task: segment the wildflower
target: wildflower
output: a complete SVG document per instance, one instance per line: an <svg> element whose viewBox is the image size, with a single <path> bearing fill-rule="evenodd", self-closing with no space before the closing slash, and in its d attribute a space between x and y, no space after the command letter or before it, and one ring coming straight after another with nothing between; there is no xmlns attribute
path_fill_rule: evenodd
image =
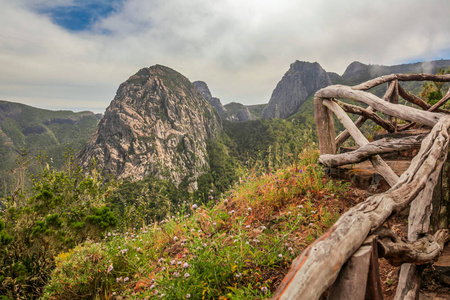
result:
<svg viewBox="0 0 450 300"><path fill-rule="evenodd" d="M174 261L173 259L170 263L171 265L175 265L176 263L175 259Z"/></svg>
<svg viewBox="0 0 450 300"><path fill-rule="evenodd" d="M158 261L159 262L161 262L165 259L161 257Z"/></svg>
<svg viewBox="0 0 450 300"><path fill-rule="evenodd" d="M301 209L303 208L303 205L298 205L298 208Z"/></svg>
<svg viewBox="0 0 450 300"><path fill-rule="evenodd" d="M210 193L213 193L215 191L211 190L210 189Z"/></svg>
<svg viewBox="0 0 450 300"><path fill-rule="evenodd" d="M282 254L278 254L278 257L281 258L284 256Z"/></svg>
<svg viewBox="0 0 450 300"><path fill-rule="evenodd" d="M189 264L186 262L185 262L182 267L185 268L189 268Z"/></svg>
<svg viewBox="0 0 450 300"><path fill-rule="evenodd" d="M113 265L110 265L107 271L107 273L111 272L113 269Z"/></svg>
<svg viewBox="0 0 450 300"><path fill-rule="evenodd" d="M126 277L122 280L125 282L129 281L129 277Z"/></svg>
<svg viewBox="0 0 450 300"><path fill-rule="evenodd" d="M174 272L173 275L173 276L177 278L181 275L177 272Z"/></svg>
<svg viewBox="0 0 450 300"><path fill-rule="evenodd" d="M194 229L189 230L192 232L193 232L196 230Z"/></svg>
<svg viewBox="0 0 450 300"><path fill-rule="evenodd" d="M242 274L241 273L237 273L235 276L238 278L242 276Z"/></svg>
<svg viewBox="0 0 450 300"><path fill-rule="evenodd" d="M181 265L182 263L182 261L178 261L177 264L177 265Z"/></svg>
<svg viewBox="0 0 450 300"><path fill-rule="evenodd" d="M175 235L173 239L175 240L173 241L175 241L179 240L178 239L177 235L176 237Z"/></svg>
<svg viewBox="0 0 450 300"><path fill-rule="evenodd" d="M118 277L120 278L116 278L116 282L118 283L122 281L122 277Z"/></svg>
<svg viewBox="0 0 450 300"><path fill-rule="evenodd" d="M263 293L267 293L268 292L268 288L264 286L262 288L261 286L261 290Z"/></svg>
<svg viewBox="0 0 450 300"><path fill-rule="evenodd" d="M261 227L262 230L266 229L266 228L263 224Z"/></svg>
<svg viewBox="0 0 450 300"><path fill-rule="evenodd" d="M236 212L233 210L232 210L228 213L233 214Z"/></svg>
<svg viewBox="0 0 450 300"><path fill-rule="evenodd" d="M202 233L202 230L198 230L198 233Z"/></svg>
<svg viewBox="0 0 450 300"><path fill-rule="evenodd" d="M313 223L311 223L310 222L309 227L313 227Z"/></svg>
<svg viewBox="0 0 450 300"><path fill-rule="evenodd" d="M290 247L289 246L288 251L293 251L293 249L294 248Z"/></svg>
<svg viewBox="0 0 450 300"><path fill-rule="evenodd" d="M312 214L316 214L316 211L311 211Z"/></svg>
<svg viewBox="0 0 450 300"><path fill-rule="evenodd" d="M184 276L186 278L190 277L190 274L189 273L185 273Z"/></svg>
<svg viewBox="0 0 450 300"><path fill-rule="evenodd" d="M162 267L161 270L161 271L165 271L166 269L166 267Z"/></svg>
<svg viewBox="0 0 450 300"><path fill-rule="evenodd" d="M224 199L224 203L228 203L228 199Z"/></svg>
<svg viewBox="0 0 450 300"><path fill-rule="evenodd" d="M251 209L253 208L249 207L246 209L251 212L253 210Z"/></svg>
<svg viewBox="0 0 450 300"><path fill-rule="evenodd" d="M190 298L190 296L192 295L188 294L187 293L186 298Z"/></svg>
<svg viewBox="0 0 450 300"><path fill-rule="evenodd" d="M291 211L288 211L289 216L291 213Z"/></svg>
<svg viewBox="0 0 450 300"><path fill-rule="evenodd" d="M216 222L215 223L214 221L213 226L216 226Z"/></svg>
<svg viewBox="0 0 450 300"><path fill-rule="evenodd" d="M246 225L246 228L250 228L251 226L250 225Z"/></svg>
<svg viewBox="0 0 450 300"><path fill-rule="evenodd" d="M192 209L197 209L199 207L195 204L193 204L192 207Z"/></svg>
<svg viewBox="0 0 450 300"><path fill-rule="evenodd" d="M235 238L234 243L237 243L238 241L238 239L236 239Z"/></svg>
<svg viewBox="0 0 450 300"><path fill-rule="evenodd" d="M155 287L155 285L153 283L150 287L150 289L156 288Z"/></svg>

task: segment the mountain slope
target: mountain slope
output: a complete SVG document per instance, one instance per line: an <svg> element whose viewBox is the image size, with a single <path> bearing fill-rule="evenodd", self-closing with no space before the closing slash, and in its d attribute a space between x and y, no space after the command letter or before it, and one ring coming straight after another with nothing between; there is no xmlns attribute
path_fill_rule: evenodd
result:
<svg viewBox="0 0 450 300"><path fill-rule="evenodd" d="M114 99L108 107L96 133L85 148L81 156L81 162L86 167L95 159L102 170L104 174L111 174L118 178L128 178L134 180L139 180L149 175L153 175L161 179L170 180L178 185L182 182L191 183L191 188L196 189L196 179L209 168L207 161L206 140L215 138L221 130L221 122L218 114L188 79L179 73L165 66L156 65L141 70L121 84Z"/></svg>
<svg viewBox="0 0 450 300"><path fill-rule="evenodd" d="M10 170L15 167L15 162L19 155L28 154L27 160L39 154L39 152L47 154L52 160L56 167L61 166L65 160L64 155L66 148L69 143L71 149L76 152L81 150L94 132L99 121L100 116L88 111L75 113L71 111L53 111L31 107L23 104L5 101L0 101L0 154L2 159L0 161L0 185L4 187L11 184L13 178Z"/></svg>
<svg viewBox="0 0 450 300"><path fill-rule="evenodd" d="M327 73L317 62L313 63L297 61L290 65L290 67L278 84L273 92L268 105L264 110L262 114L262 119L273 118L286 118L294 114L304 102L304 101L319 89L331 84L329 76Z"/></svg>

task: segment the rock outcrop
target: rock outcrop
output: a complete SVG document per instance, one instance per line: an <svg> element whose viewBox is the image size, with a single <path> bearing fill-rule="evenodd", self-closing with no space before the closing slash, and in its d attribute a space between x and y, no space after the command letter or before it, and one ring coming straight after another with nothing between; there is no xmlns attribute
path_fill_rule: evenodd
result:
<svg viewBox="0 0 450 300"><path fill-rule="evenodd" d="M114 99L106 111L93 138L86 146L80 157L83 166L87 166L95 159L104 174L113 174L117 179L126 178L133 180L139 180L149 175L153 175L161 179L173 181L177 185L183 182L190 183L191 188L196 189L196 179L209 168L207 160L206 141L215 138L221 130L221 121L218 114L188 79L179 73L165 66L157 65L142 69L125 82L121 84Z"/></svg>
<svg viewBox="0 0 450 300"><path fill-rule="evenodd" d="M206 83L202 81L197 81L193 82L193 84L200 92L203 96L218 112L224 119L228 119L227 109L223 106L219 98L213 97Z"/></svg>
<svg viewBox="0 0 450 300"><path fill-rule="evenodd" d="M257 119L250 111L248 107L240 103L235 102L231 102L231 103L225 105L225 109L226 108L228 112L229 118L231 121L236 122L248 121Z"/></svg>
<svg viewBox="0 0 450 300"><path fill-rule="evenodd" d="M316 62L312 63L308 62L297 61L290 65L290 69L285 74L274 90L268 105L264 110L262 116L263 119L272 118L285 118L290 116L297 112L300 106L305 102L307 98L314 94L318 90L331 84L331 83L328 73Z"/></svg>

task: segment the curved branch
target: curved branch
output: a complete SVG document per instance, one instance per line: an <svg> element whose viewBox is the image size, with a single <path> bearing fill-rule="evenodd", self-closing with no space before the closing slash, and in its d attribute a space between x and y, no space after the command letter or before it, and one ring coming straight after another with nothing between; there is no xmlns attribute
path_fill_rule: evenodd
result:
<svg viewBox="0 0 450 300"><path fill-rule="evenodd" d="M376 86L396 79L400 81L425 81L446 82L450 82L450 74L442 75L437 75L422 73L418 74L393 74L382 76L376 78L354 86L353 85L352 89L365 91Z"/></svg>
<svg viewBox="0 0 450 300"><path fill-rule="evenodd" d="M343 98L365 103L366 104L372 107L376 110L384 113L404 120L408 120L430 126L434 126L444 114L422 111L411 107L387 102L370 93L362 91L354 90L350 87L339 85L333 85L322 89L316 92L316 97L323 98Z"/></svg>
<svg viewBox="0 0 450 300"><path fill-rule="evenodd" d="M395 131L395 128L393 124L383 119L374 112L370 111L367 109L357 106L345 103L340 101L334 100L344 111L351 113L358 114L366 118L366 119L370 119L374 121L377 125L379 125L391 133Z"/></svg>

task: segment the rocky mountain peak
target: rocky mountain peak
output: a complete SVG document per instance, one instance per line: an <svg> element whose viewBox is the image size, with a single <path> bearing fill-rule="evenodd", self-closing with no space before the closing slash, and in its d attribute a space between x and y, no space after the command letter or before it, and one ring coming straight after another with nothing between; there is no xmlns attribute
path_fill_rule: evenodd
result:
<svg viewBox="0 0 450 300"><path fill-rule="evenodd" d="M165 66L156 65L148 68L143 68L120 85L114 99L106 110L105 114L91 140L85 148L80 157L83 165L87 166L95 159L104 174L111 174L118 178L129 178L133 180L139 180L150 175L179 184L183 181L191 182L191 188L196 189L196 179L209 168L207 160L206 141L215 138L221 130L221 122L218 114L188 79L179 73Z"/></svg>
<svg viewBox="0 0 450 300"><path fill-rule="evenodd" d="M311 63L298 60L291 64L289 69L278 84L273 92L268 105L263 111L262 118L276 118L274 117L284 118L288 117L295 113L306 100L318 90L331 84L329 76L325 70L317 62Z"/></svg>
<svg viewBox="0 0 450 300"><path fill-rule="evenodd" d="M227 109L223 106L219 98L213 97L206 83L202 81L197 81L193 82L194 85L197 89L203 96L218 112L224 119L228 119Z"/></svg>

